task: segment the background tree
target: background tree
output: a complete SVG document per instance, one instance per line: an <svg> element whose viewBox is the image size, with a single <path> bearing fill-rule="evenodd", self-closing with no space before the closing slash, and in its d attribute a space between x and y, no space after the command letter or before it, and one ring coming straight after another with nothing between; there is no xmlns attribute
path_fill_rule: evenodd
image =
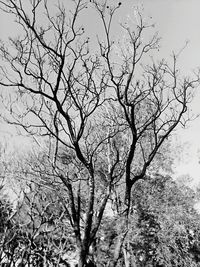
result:
<svg viewBox="0 0 200 267"><path fill-rule="evenodd" d="M113 39L112 29L113 19L120 8L121 1L113 6L107 1L96 1L88 2L84 0L73 1L72 6L65 7L64 2L57 5L56 12L48 6L47 0L30 1L27 5L21 0L0 1L1 10L14 16L21 30L20 36L9 39L9 45L2 42L0 49L2 60L0 84L7 89L2 91L2 101L8 112L7 121L23 128L35 138L39 136L48 139L49 149L43 160L51 165L52 172L51 177L55 177L55 182L59 181L67 192L66 197L69 219L75 235L77 248L79 256L79 267L86 265L90 249L95 240L109 199L118 186L124 183L124 196L127 209L126 214L129 214L131 199L131 189L136 182L145 177L146 171L169 136L179 124L184 125L189 119L188 106L193 96L194 88L199 84L199 73L194 73L194 77L182 77L177 66L178 54L173 53L171 65L164 61L149 60L146 56L158 48L159 38L155 34L146 41L143 37L146 31L151 26L144 23L140 12L137 13L137 24L132 26L125 23L120 27L120 31L125 37L123 41ZM86 36L84 26L81 25L81 15L92 7L99 15L104 32L104 36L98 36L98 48L94 49L92 41ZM117 263L126 231L119 238L119 245L115 255L115 260L110 264L114 267Z"/></svg>
<svg viewBox="0 0 200 267"><path fill-rule="evenodd" d="M165 176L155 173L144 180L140 180L135 186L132 193L133 195L128 227L126 227L127 232L118 259L118 266L123 266L127 267L134 266L199 266L199 237L200 229L198 212L194 209L194 205L198 199L196 193L188 187L179 185L169 176ZM124 220L120 213L112 215L105 215L100 229L98 234L97 243L97 256L96 258L97 266L105 266L109 260L112 264L116 250L116 245L118 242L118 237L124 229Z"/></svg>
<svg viewBox="0 0 200 267"><path fill-rule="evenodd" d="M185 186L179 187L172 178L156 174L155 176L149 177L142 181L138 182L133 191L134 196L133 201L133 220L137 220L137 223L133 221L135 227L136 223L137 225L127 239L129 249L136 259L137 261L137 266L198 266L199 262L199 233L200 229L199 220L199 215L194 208L194 205L197 200L195 193L193 190Z"/></svg>
<svg viewBox="0 0 200 267"><path fill-rule="evenodd" d="M72 234L68 225L68 219L65 213L65 209L57 199L53 191L46 189L41 190L41 186L31 183L29 185L29 192L24 192L24 198L18 206L18 211L15 217L15 222L17 223L20 230L18 236L18 244L20 244L18 248L18 258L25 264L31 264L34 266L55 266L63 263L68 267L69 252L73 251L74 245L74 239Z"/></svg>
<svg viewBox="0 0 200 267"><path fill-rule="evenodd" d="M0 201L0 260L3 265L3 263L7 264L6 263L10 264L14 259L13 247L15 242L14 241L16 234L16 227L13 218L15 214L15 212L12 205L9 200L9 197L4 194L3 190L3 186L0 190L1 194Z"/></svg>

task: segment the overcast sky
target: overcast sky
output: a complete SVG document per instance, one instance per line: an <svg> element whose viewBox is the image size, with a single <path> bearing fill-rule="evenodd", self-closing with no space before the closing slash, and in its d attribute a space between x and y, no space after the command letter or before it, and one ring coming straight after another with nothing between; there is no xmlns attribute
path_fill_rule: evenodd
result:
<svg viewBox="0 0 200 267"><path fill-rule="evenodd" d="M140 1L136 1L139 3L143 2L146 14L151 15L155 21L158 29L162 38L162 50L163 56L168 57L171 50L177 50L181 48L186 40L190 41L187 47L183 52L180 64L186 74L192 70L200 66L200 18L199 14L200 6L200 0L146 0ZM186 130L179 131L177 135L177 139L189 143L186 148L188 152L184 158L184 161L177 169L180 174L188 173L194 178L196 182L200 181L199 148L200 150L200 118L191 123L189 128ZM200 94L198 93L192 104L192 109L194 113L200 113Z"/></svg>
<svg viewBox="0 0 200 267"><path fill-rule="evenodd" d="M143 7L146 19L152 17L152 22L155 22L155 30L159 30L159 34L162 38L161 43L162 47L160 50L160 57L168 58L172 50L177 51L183 47L186 41L190 41L182 56L180 63L184 73L186 74L200 65L200 18L199 14L200 8L200 0L125 0L121 0L122 6L118 16L118 21L123 21L128 16L132 18L135 6ZM200 119L198 119L190 124L190 128L183 131L182 130L178 132L178 139L182 142L189 142L187 160L178 169L179 173L189 173L198 180L200 169L198 162L198 149L200 149L200 143L199 139L200 133ZM4 15L0 12L0 38L5 40L10 35L16 34L17 32L15 25L8 17L8 14ZM84 19L89 31L95 34L98 30L95 16L91 11L91 14L84 16ZM195 100L192 104L192 109L194 113L200 112L200 94L198 94ZM3 136L8 129L8 127L0 130L0 135ZM65 0L65 3L69 3L71 0ZM52 0L52 4L56 0Z"/></svg>

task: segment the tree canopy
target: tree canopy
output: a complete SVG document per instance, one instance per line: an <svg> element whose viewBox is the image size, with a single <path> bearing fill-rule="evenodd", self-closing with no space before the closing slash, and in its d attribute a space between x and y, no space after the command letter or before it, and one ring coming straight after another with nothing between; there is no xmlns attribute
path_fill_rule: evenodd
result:
<svg viewBox="0 0 200 267"><path fill-rule="evenodd" d="M9 37L9 44L2 41L0 47L1 64L0 69L1 98L6 111L4 118L7 122L21 127L36 140L46 140L42 152L37 154L32 163L25 166L26 175L41 185L55 189L64 206L68 221L74 233L79 267L89 265L95 259L90 259L90 251L94 248L102 222L111 202L115 202L116 213L122 212L123 226L116 242L112 261L109 266L116 266L120 259L124 241L128 233L129 218L135 197L132 191L142 179L146 179L149 168L161 154L163 166L166 158L164 147L173 131L180 125L185 125L190 119L189 104L199 83L199 72L194 72L193 76L182 76L178 66L179 53L173 53L169 64L165 59L157 60L155 54L159 47L159 38L157 34L152 34L152 25L145 21L140 12L136 10L136 25L130 25L125 22L119 25L119 31L124 36L123 40L114 36L113 23L121 7L121 2L111 4L107 1L88 1L82 0L72 1L68 7L62 0L53 8L47 0L33 0L26 4L21 0L0 1L0 10L14 17L20 29L20 36ZM101 28L96 41L97 45L94 49L94 40L90 39L81 18L91 8L95 10ZM117 199L120 203L114 201L120 192L121 196ZM146 34L151 36L144 39ZM151 203L150 197L147 202Z"/></svg>

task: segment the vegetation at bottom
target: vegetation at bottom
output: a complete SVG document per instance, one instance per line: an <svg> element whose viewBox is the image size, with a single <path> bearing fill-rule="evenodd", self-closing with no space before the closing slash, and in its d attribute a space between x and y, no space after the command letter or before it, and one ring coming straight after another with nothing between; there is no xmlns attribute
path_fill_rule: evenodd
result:
<svg viewBox="0 0 200 267"><path fill-rule="evenodd" d="M200 214L194 209L194 205L198 200L198 194L191 189L183 185L179 185L169 176L154 174L138 182L135 186L132 193L133 199L131 203L130 214L128 218L121 211L124 202L120 198L120 192L115 191L115 196L109 204L97 235L94 241L91 245L87 260L87 266L112 266L116 254L119 248L121 250L115 266L122 266L126 267L137 266L153 266L157 267L172 266L199 266L200 262ZM0 235L1 252L0 259L2 266L76 266L78 257L75 237L73 230L69 223L69 216L62 198L65 192L59 192L60 197L52 190L42 188L40 185L31 184L29 192L25 193L23 198L14 208L7 197L2 194L0 201L0 218L1 222Z"/></svg>

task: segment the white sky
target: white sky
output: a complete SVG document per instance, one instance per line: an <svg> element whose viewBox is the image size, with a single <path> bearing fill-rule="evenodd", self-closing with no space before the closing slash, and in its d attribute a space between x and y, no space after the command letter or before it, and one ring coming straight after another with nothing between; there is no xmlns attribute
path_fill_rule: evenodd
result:
<svg viewBox="0 0 200 267"><path fill-rule="evenodd" d="M183 47L186 40L189 40L189 44L183 53L180 63L185 74L190 73L191 70L194 69L200 65L200 0L121 0L122 4L118 19L119 21L123 21L126 15L132 16L135 5L144 6L145 18L152 17L152 20L156 25L155 29L159 31L159 35L162 37L160 53L160 57L168 58L172 50L177 51ZM184 162L177 167L177 171L179 174L183 173L192 175L197 182L200 172L200 168L198 156L198 149L200 149L199 132L200 134L200 118L191 123L189 129L178 131L178 139L182 142L189 142L188 154L184 158ZM0 12L0 38L4 39L9 36L17 33L15 25L8 17L8 14L4 15ZM98 31L98 25L96 22L96 16L90 11L91 13L84 16L84 23L86 23L89 32L93 32L95 36ZM7 135L8 131L10 140L13 140L18 143L20 139L16 139L14 135L12 136L13 132L10 128L2 125L0 132L0 137ZM198 94L195 100L192 104L192 110L196 113L200 113L200 94ZM67 4L71 0L65 0Z"/></svg>
<svg viewBox="0 0 200 267"><path fill-rule="evenodd" d="M199 14L200 6L200 0L144 0L144 7L147 13L152 16L155 21L160 33L162 37L162 47L161 51L167 58L171 50L177 50L181 48L186 40L189 40L189 44L182 55L181 66L186 74L200 65L200 18ZM200 133L200 118L190 123L190 128L178 132L177 139L190 144L187 147L187 153L183 157L183 163L176 167L179 174L190 174L194 179L197 184L200 180L200 172L199 155L200 143L199 139ZM200 94L199 92L192 104L192 109L194 113L200 113Z"/></svg>

